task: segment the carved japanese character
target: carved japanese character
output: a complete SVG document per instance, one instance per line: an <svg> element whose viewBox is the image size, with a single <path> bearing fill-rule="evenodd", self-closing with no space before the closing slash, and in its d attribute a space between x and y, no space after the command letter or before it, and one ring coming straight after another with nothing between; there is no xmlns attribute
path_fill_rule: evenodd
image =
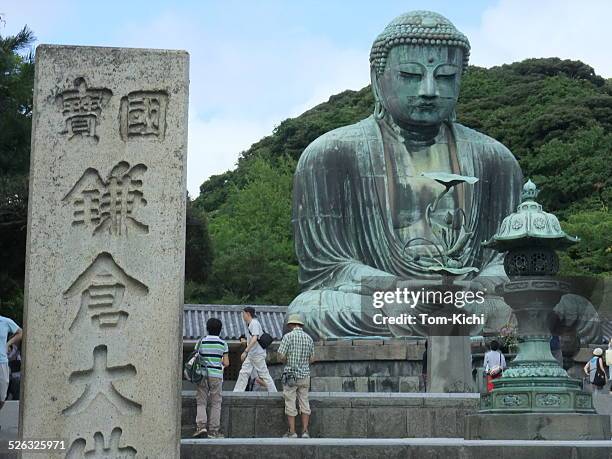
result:
<svg viewBox="0 0 612 459"><path fill-rule="evenodd" d="M99 345L94 348L93 355L93 368L73 372L68 379L70 384L84 385L83 393L70 405L61 412L67 416L84 412L97 398L103 398L122 414L140 414L142 409L140 404L122 395L114 386L114 382L136 376L136 368L130 364L112 367L108 367L107 356L108 350L106 345Z"/></svg>
<svg viewBox="0 0 612 459"><path fill-rule="evenodd" d="M104 435L100 432L94 433L94 448L89 450L85 451L87 441L83 438L76 439L71 445L65 459L87 459L91 458L102 459L128 459L135 458L137 453L136 449L130 446L124 447L119 446L122 434L122 429L116 426L111 433L109 442L105 442Z"/></svg>
<svg viewBox="0 0 612 459"><path fill-rule="evenodd" d="M166 110L168 98L167 94L163 91L136 91L129 94L121 100L120 117L120 127L122 139L127 140L133 137L152 137L163 140L165 136L166 122Z"/></svg>
<svg viewBox="0 0 612 459"><path fill-rule="evenodd" d="M75 325L89 315L92 322L100 328L111 327L117 327L123 324L129 315L125 308L124 299L126 292L136 296L145 296L148 292L148 287L139 281L130 276L117 264L109 253L103 252L92 263L74 282L64 293L65 298L69 298L80 295L80 307L69 328L72 330Z"/></svg>
<svg viewBox="0 0 612 459"><path fill-rule="evenodd" d="M64 118L65 126L61 134L68 134L70 140L76 136L91 137L98 141L96 130L103 107L107 104L113 92L105 88L89 88L85 78L79 77L74 82L74 88L63 91L56 98L60 106L61 112Z"/></svg>
<svg viewBox="0 0 612 459"><path fill-rule="evenodd" d="M123 160L112 169L106 180L102 179L100 174L95 168L88 168L77 182L62 200L72 202L74 209L72 225L77 226L84 225L93 229L93 235L106 231L113 235L126 235L131 230L144 234L148 233L149 227L137 219L135 215L139 209L147 205L142 189L143 185L142 177L148 168L143 164L138 164L132 167Z"/></svg>

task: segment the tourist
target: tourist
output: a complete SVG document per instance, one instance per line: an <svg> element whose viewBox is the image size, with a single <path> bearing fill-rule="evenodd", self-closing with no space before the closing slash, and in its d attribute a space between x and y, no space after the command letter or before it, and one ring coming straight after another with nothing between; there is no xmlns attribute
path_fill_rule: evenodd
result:
<svg viewBox="0 0 612 459"><path fill-rule="evenodd" d="M247 385L245 389L247 391L267 391L267 386L265 382L258 375L257 371L254 367L248 379ZM241 347L246 347L247 340L245 335L241 335L239 339Z"/></svg>
<svg viewBox="0 0 612 459"><path fill-rule="evenodd" d="M6 399L9 386L10 376L10 372L8 356L9 353L13 352L13 346L18 344L22 338L22 329L11 319L0 315L0 342L7 344L4 346L0 345L0 410L3 406ZM8 335L12 335L12 337L7 341Z"/></svg>
<svg viewBox="0 0 612 459"><path fill-rule="evenodd" d="M490 343L490 350L484 354L484 369L487 380L487 391L490 392L493 390L493 380L501 377L506 366L506 362L503 353L499 350L500 346L498 341L494 340Z"/></svg>
<svg viewBox="0 0 612 459"><path fill-rule="evenodd" d="M215 318L211 318L206 322L207 336L201 339L196 345L201 364L204 369L204 376L197 386L196 393L196 430L194 437L208 436L210 438L222 438L223 436L220 432L220 421L222 397L223 372L225 367L229 366L228 347L227 343L219 337L222 327L221 321ZM209 405L210 418L207 418L207 405Z"/></svg>
<svg viewBox="0 0 612 459"><path fill-rule="evenodd" d="M7 354L10 373L7 400L19 400L20 396L21 368L21 361L20 344L15 344Z"/></svg>
<svg viewBox="0 0 612 459"><path fill-rule="evenodd" d="M234 390L236 392L243 392L246 388L254 368L257 372L257 375L263 380L267 388L268 392L277 392L274 382L267 368L266 361L266 350L262 348L257 339L263 334L262 326L256 318L255 309L249 306L244 308L242 313L243 319L247 325L247 344L245 349L241 356L242 364Z"/></svg>
<svg viewBox="0 0 612 459"><path fill-rule="evenodd" d="M289 431L283 436L289 438L297 438L295 419L298 413L296 406L296 396L302 421L302 438L310 438L308 431L309 419L311 413L308 396L310 384L310 365L314 357L314 344L312 338L303 331L304 322L299 314L293 314L288 317L287 324L291 331L283 337L278 350L279 360L286 362L283 373L283 394L285 402L285 414L287 415Z"/></svg>
<svg viewBox="0 0 612 459"><path fill-rule="evenodd" d="M607 382L608 378L606 372L602 355L604 351L600 348L595 348L593 351L593 356L584 367L585 374L589 376L589 381L596 391L601 391Z"/></svg>
<svg viewBox="0 0 612 459"><path fill-rule="evenodd" d="M609 380L612 376L612 339L611 337L608 344L608 348L605 352L605 363L607 367L607 375ZM609 391L612 396L612 383L609 388Z"/></svg>

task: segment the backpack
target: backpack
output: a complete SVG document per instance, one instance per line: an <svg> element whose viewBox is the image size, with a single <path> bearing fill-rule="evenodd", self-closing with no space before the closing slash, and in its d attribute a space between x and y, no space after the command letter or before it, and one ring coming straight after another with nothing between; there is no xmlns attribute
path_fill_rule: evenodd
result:
<svg viewBox="0 0 612 459"><path fill-rule="evenodd" d="M602 359L601 357L597 357L597 359L593 358L590 363L590 369L592 373L594 371L591 367L594 363L595 367L594 374L592 375L592 379L591 383L595 386L602 387L606 384L606 377L604 373L599 366L599 360Z"/></svg>
<svg viewBox="0 0 612 459"><path fill-rule="evenodd" d="M199 384L206 375L207 378L208 374L207 368L199 352L200 342L201 344L201 339L200 339L196 348L189 356L189 357L184 365L184 377L189 381L195 384Z"/></svg>

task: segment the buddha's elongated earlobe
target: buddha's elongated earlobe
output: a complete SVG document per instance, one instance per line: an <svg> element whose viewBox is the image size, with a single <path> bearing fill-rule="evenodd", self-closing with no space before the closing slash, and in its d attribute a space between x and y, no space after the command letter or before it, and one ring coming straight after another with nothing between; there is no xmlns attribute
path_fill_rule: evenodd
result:
<svg viewBox="0 0 612 459"><path fill-rule="evenodd" d="M380 90L378 84L378 76L376 71L373 67L371 70L371 85L375 101L374 112L374 117L379 120L384 118L386 111L382 102L382 99L380 95Z"/></svg>

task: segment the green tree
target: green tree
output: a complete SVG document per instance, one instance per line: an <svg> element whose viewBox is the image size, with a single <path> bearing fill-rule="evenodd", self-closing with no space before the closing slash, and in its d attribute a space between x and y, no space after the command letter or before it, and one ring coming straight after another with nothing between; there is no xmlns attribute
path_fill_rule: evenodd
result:
<svg viewBox="0 0 612 459"><path fill-rule="evenodd" d="M202 284L206 283L212 267L213 259L212 247L208 227L208 219L205 211L194 205L192 201L187 196L186 225L186 243L185 266L185 275L186 281Z"/></svg>
<svg viewBox="0 0 612 459"><path fill-rule="evenodd" d="M202 299L209 302L268 304L286 304L297 294L297 265L294 252L290 220L292 177L296 162L289 158L281 158L273 162L258 158L251 160L245 178L245 185L241 188L234 187L228 194L228 199L218 211L210 216L210 231L216 255L208 284L208 290Z"/></svg>
<svg viewBox="0 0 612 459"><path fill-rule="evenodd" d="M0 264L0 300L4 313L21 321L23 302L23 280L25 269L25 256L27 209L27 179L29 167L33 77L34 73L32 53L25 56L21 54L29 49L34 40L33 33L25 26L16 36L0 36L0 199L0 256L2 260Z"/></svg>

